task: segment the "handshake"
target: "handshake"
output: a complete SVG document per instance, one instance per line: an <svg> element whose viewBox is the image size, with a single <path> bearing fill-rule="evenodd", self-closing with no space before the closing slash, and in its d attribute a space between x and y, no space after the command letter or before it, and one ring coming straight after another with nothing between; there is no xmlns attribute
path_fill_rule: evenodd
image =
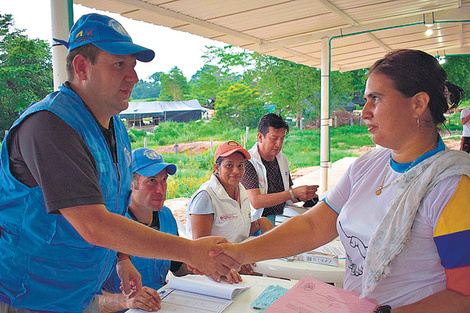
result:
<svg viewBox="0 0 470 313"><path fill-rule="evenodd" d="M188 269L196 274L205 275L211 277L217 281L221 282L221 276L226 276L230 283L234 282L236 283L241 280L240 276L234 272L243 267L246 273L252 273L253 271L250 266L244 266L243 254L238 247L241 244L232 244L222 237L212 237L204 237L197 239L191 241L192 245L191 249L187 258L186 264L188 265Z"/></svg>

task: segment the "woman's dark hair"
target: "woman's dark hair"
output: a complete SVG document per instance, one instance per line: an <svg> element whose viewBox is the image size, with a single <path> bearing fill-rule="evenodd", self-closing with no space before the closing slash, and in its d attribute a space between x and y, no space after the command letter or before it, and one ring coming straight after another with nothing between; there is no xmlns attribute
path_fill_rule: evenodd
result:
<svg viewBox="0 0 470 313"><path fill-rule="evenodd" d="M222 162L226 157L227 159L227 156L222 156L218 157L218 158L215 163L220 166ZM237 153L238 153L243 156L244 159L246 159L245 155L242 153L238 151L237 151L232 154Z"/></svg>
<svg viewBox="0 0 470 313"><path fill-rule="evenodd" d="M424 92L428 94L430 98L428 106L435 124L441 124L445 122L444 114L450 109L457 107L463 95L463 89L447 81L447 74L434 57L422 51L406 49L389 52L385 57L375 62L370 69L369 75L374 72L378 72L385 75L393 81L394 87L406 97L411 97L420 92Z"/></svg>
<svg viewBox="0 0 470 313"><path fill-rule="evenodd" d="M263 134L263 136L267 136L266 135L269 131L269 127L272 127L276 129L280 129L282 128L286 129L286 133L290 132L289 131L289 127L287 123L282 117L283 116L272 113L268 113L261 118L258 124L258 132Z"/></svg>
<svg viewBox="0 0 470 313"><path fill-rule="evenodd" d="M70 51L66 58L66 67L68 79L69 81L73 80L74 76L74 72L73 63L74 58L79 54L83 56L90 61L90 62L93 66L96 62L97 58L99 54L102 50L92 44L88 44L81 46Z"/></svg>

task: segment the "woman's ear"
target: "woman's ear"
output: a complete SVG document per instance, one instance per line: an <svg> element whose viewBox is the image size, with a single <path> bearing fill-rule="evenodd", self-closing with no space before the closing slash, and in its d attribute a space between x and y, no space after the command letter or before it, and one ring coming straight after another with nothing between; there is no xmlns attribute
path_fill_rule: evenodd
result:
<svg viewBox="0 0 470 313"><path fill-rule="evenodd" d="M414 104L413 102L415 112L417 116L416 117L416 118L421 117L421 116L428 107L429 102L430 98L428 94L424 92L419 92L413 96L414 100Z"/></svg>

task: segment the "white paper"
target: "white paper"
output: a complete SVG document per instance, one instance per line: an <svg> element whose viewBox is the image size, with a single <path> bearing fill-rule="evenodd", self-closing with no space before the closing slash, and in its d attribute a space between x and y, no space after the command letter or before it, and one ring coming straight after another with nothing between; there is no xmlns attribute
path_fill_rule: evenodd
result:
<svg viewBox="0 0 470 313"><path fill-rule="evenodd" d="M233 300L235 296L244 290L251 287L242 283L236 284L230 284L224 281L219 283L205 276L198 276L190 275L192 276L178 277L172 277L168 284L168 288L191 292L226 299Z"/></svg>
<svg viewBox="0 0 470 313"><path fill-rule="evenodd" d="M240 293L251 287L242 283L236 284L230 284L226 282L218 283L208 277L202 276L189 275L185 277L172 277L169 282L166 289L159 291L160 297L162 298L161 309L157 313L170 313L174 312L183 313L219 313L232 303L234 298ZM127 313L148 313L146 311L135 309L129 309Z"/></svg>

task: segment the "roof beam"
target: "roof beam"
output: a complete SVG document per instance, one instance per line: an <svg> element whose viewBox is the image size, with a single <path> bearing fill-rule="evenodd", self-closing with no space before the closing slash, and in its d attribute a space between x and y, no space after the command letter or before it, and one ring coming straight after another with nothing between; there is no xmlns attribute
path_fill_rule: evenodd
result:
<svg viewBox="0 0 470 313"><path fill-rule="evenodd" d="M161 7L157 5L153 5L140 0L113 0L113 1L126 4L140 9L146 11L156 13L161 15L170 17L186 23L192 24L209 29L210 30L220 32L226 34L249 41L256 44L260 44L264 42L259 38L255 37L236 31L232 29L221 26L199 19ZM130 17L125 14L120 14L126 17ZM134 13L135 11L130 12Z"/></svg>
<svg viewBox="0 0 470 313"><path fill-rule="evenodd" d="M354 26L359 25L359 23L352 18L341 10L336 6L329 1L327 0L316 0L319 2L338 16L348 23L349 25Z"/></svg>
<svg viewBox="0 0 470 313"><path fill-rule="evenodd" d="M459 26L459 35L460 46L463 47L464 43L464 36L463 27L463 23L459 23L458 28Z"/></svg>
<svg viewBox="0 0 470 313"><path fill-rule="evenodd" d="M413 16L404 17L366 24L336 29L336 30L316 32L308 35L304 35L268 43L261 43L260 48L262 51L276 49L280 47L292 46L299 45L314 41L317 41L325 37L331 38L335 37L339 37L361 33L376 31L389 28L419 24L424 24L424 14L411 15ZM451 9L443 11L434 12L435 23L444 22L470 22L470 7L464 7L456 9Z"/></svg>
<svg viewBox="0 0 470 313"><path fill-rule="evenodd" d="M345 21L351 26L357 26L361 24L355 20L341 10L336 6L329 1L327 0L316 0L319 2ZM374 35L370 33L369 32L368 36L372 41L376 43L386 51L391 51L392 49Z"/></svg>
<svg viewBox="0 0 470 313"><path fill-rule="evenodd" d="M438 50L426 50L429 54L434 55L463 55L470 54L470 44L465 46L447 46L442 48ZM373 62L367 61L361 61L357 62L351 62L345 65L338 67L340 72L345 72L358 69L369 68Z"/></svg>

